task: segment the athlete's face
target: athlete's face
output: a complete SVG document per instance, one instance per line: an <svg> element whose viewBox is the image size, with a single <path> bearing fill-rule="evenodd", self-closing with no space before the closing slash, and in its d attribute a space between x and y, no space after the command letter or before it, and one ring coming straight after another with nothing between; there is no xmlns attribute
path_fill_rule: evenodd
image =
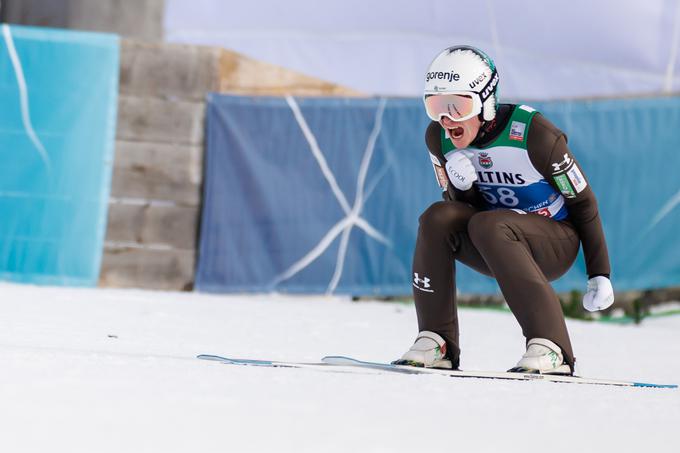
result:
<svg viewBox="0 0 680 453"><path fill-rule="evenodd" d="M477 115L465 121L454 121L444 116L440 120L441 126L447 130L455 148L460 149L468 147L477 135L482 124Z"/></svg>

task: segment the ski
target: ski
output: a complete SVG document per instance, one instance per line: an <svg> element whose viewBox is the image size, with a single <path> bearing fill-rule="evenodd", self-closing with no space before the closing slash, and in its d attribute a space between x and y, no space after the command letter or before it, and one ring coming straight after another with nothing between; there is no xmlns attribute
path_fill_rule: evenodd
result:
<svg viewBox="0 0 680 453"><path fill-rule="evenodd" d="M386 363L364 361L344 356L326 356L319 362L294 362L231 358L217 355L201 354L196 357L199 359L219 362L225 364L259 367L314 369L322 371L361 374L383 374L438 375L456 378L509 380L514 381L534 381L539 380L551 382L630 387L663 388L678 388L676 384L659 384L640 382L584 378L584 377L538 374L482 371L470 371L424 368Z"/></svg>
<svg viewBox="0 0 680 453"><path fill-rule="evenodd" d="M287 368L297 368L316 369L324 371L351 373L354 374L383 374L387 373L410 374L421 374L419 369L414 367L401 367L385 369L378 367L357 366L356 364L350 365L346 365L338 363L332 363L323 361L319 362L295 362L231 358L217 355L205 354L199 354L197 358L203 360L213 361L225 364L258 367Z"/></svg>
<svg viewBox="0 0 680 453"><path fill-rule="evenodd" d="M198 359L218 362L224 364L257 367L284 368L313 369L329 372L359 374L380 374L382 371L366 368L362 369L355 367L336 366L321 362L289 362L265 360L232 358L208 354L202 354L197 356Z"/></svg>
<svg viewBox="0 0 680 453"><path fill-rule="evenodd" d="M369 362L343 356L327 356L322 359L322 363L336 366L366 368L388 371L399 371L407 369L413 374L430 374L461 378L492 379L508 380L531 381L539 380L552 382L632 387L663 388L677 388L677 384L657 384L653 383L586 378L578 376L572 376L508 372L472 371L437 369L416 367L375 362Z"/></svg>

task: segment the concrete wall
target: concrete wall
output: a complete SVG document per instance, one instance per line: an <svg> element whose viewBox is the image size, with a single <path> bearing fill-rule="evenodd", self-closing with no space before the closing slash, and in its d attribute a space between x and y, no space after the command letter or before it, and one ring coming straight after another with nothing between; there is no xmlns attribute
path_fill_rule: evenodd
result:
<svg viewBox="0 0 680 453"><path fill-rule="evenodd" d="M127 37L149 40L163 40L163 19L165 4L165 0L2 0L2 20L8 23L51 27L115 33Z"/></svg>
<svg viewBox="0 0 680 453"><path fill-rule="evenodd" d="M191 289L193 285L200 212L203 155L205 97L210 92L269 95L336 95L359 96L356 92L272 65L255 61L237 53L210 47L156 43L123 39L121 49L120 91L116 150L107 233L100 282L104 286L137 287L178 290Z"/></svg>
<svg viewBox="0 0 680 453"><path fill-rule="evenodd" d="M215 48L164 44L129 40L123 40L121 50L120 92L116 149L107 234L100 283L107 286L127 286L169 289L188 289L192 286L196 254L197 228L200 211L205 100L205 94L218 88L220 50Z"/></svg>

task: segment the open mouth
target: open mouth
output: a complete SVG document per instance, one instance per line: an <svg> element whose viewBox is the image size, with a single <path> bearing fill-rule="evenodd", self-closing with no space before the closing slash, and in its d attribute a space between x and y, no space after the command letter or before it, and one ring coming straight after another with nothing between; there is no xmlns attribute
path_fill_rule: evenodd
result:
<svg viewBox="0 0 680 453"><path fill-rule="evenodd" d="M450 134L453 139L460 139L464 134L464 130L461 126L450 129Z"/></svg>

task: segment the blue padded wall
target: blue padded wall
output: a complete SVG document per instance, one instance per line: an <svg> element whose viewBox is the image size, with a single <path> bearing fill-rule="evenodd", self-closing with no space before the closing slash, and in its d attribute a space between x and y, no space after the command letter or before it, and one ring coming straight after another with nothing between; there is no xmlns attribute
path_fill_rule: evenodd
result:
<svg viewBox="0 0 680 453"><path fill-rule="evenodd" d="M95 285L98 279L105 231L115 137L119 62L119 38L113 35L28 27L2 25L2 41L0 47L0 175L0 277L8 280L42 284Z"/></svg>
<svg viewBox="0 0 680 453"><path fill-rule="evenodd" d="M419 214L431 203L441 199L424 142L424 132L428 122L419 99L264 98L209 95L205 187L196 288L203 291L226 292L252 291L317 292L390 295L411 293L410 267ZM680 285L680 242L675 232L680 224L680 179L672 169L680 167L680 132L680 98L530 103L569 135L569 145L584 169L598 197L613 268L612 276L616 290ZM458 281L461 292L497 292L496 282L459 265ZM586 277L581 257L572 270L554 284L558 290L584 289Z"/></svg>

